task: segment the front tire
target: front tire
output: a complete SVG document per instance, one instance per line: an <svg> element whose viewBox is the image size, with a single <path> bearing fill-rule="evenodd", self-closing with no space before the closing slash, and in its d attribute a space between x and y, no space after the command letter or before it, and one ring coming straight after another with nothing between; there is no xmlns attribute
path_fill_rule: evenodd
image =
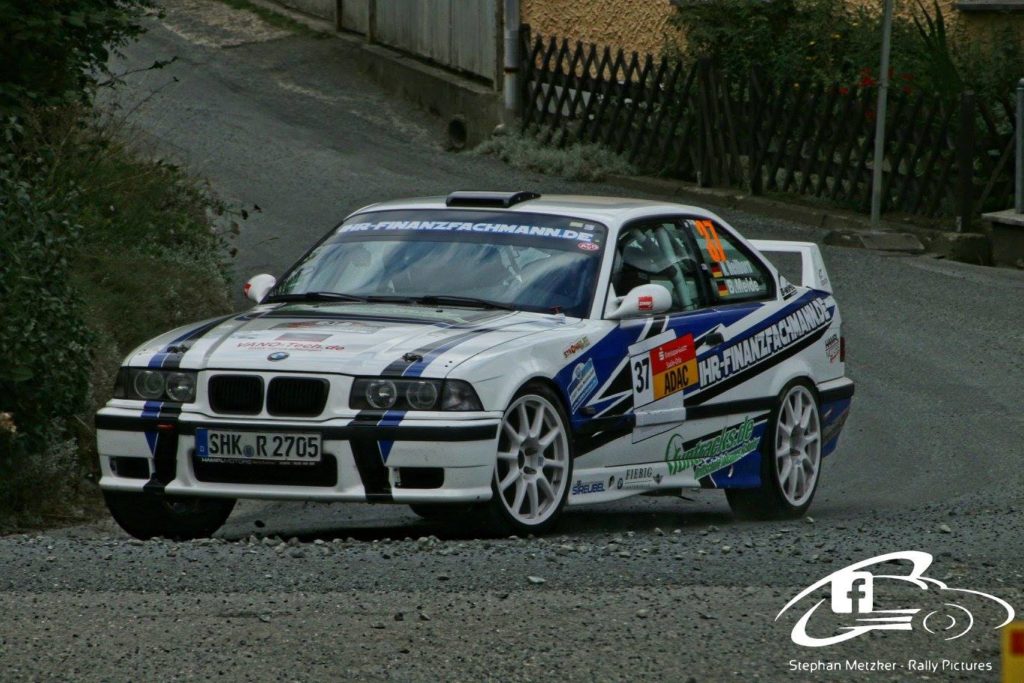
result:
<svg viewBox="0 0 1024 683"><path fill-rule="evenodd" d="M558 396L546 384L527 384L514 396L503 417L499 437L497 459L492 482L492 498L486 506L492 529L498 533L539 534L547 532L557 523L567 499L572 475L572 441L569 431L569 422Z"/></svg>
<svg viewBox="0 0 1024 683"><path fill-rule="evenodd" d="M771 413L762 448L761 487L756 489L727 489L726 494L731 508L738 517L754 519L791 519L803 516L809 508L814 497L820 477L821 461L821 426L817 399L809 386L801 382L793 382L783 389L777 405Z"/></svg>
<svg viewBox="0 0 1024 683"><path fill-rule="evenodd" d="M226 522L235 504L235 499L225 499L159 495L144 493L113 491L103 491L104 498L111 515L121 528L133 537L143 540L159 537L177 540L189 540L211 536Z"/></svg>

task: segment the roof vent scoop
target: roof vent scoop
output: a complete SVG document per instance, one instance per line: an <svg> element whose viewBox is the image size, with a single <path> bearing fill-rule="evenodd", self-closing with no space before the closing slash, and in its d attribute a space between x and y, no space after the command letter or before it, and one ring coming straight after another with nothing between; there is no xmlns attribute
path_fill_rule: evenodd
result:
<svg viewBox="0 0 1024 683"><path fill-rule="evenodd" d="M457 191L447 195L446 206L453 207L509 208L514 205L522 202L540 198L541 194L530 191L503 192Z"/></svg>

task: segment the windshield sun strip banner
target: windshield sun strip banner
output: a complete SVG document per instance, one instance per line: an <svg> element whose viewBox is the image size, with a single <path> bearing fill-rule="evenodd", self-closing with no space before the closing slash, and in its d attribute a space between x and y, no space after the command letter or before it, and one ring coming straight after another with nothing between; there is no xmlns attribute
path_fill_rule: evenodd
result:
<svg viewBox="0 0 1024 683"><path fill-rule="evenodd" d="M604 225L592 221L557 215L507 212L410 210L360 214L336 229L335 238L396 236L416 238L426 236L434 239L443 235L450 235L459 239L470 237L496 238L525 246L539 246L596 253L602 249L608 231Z"/></svg>

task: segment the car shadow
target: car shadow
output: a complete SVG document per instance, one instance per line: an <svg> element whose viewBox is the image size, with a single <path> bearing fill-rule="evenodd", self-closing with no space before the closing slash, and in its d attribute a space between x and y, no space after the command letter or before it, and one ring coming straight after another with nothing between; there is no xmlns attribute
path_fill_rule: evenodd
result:
<svg viewBox="0 0 1024 683"><path fill-rule="evenodd" d="M421 519L404 506L354 504L270 503L249 505L248 509L238 510L217 536L228 541L242 540L252 536L258 538L275 537L287 540L293 537L301 542L351 540L364 542L415 539L433 536L441 540L469 540L501 537L473 522L464 520L438 521ZM554 538L565 536L595 541L630 532L641 534L670 534L678 528L682 534L713 525L721 527L738 523L726 507L677 499L639 499L567 509L558 525L547 537Z"/></svg>

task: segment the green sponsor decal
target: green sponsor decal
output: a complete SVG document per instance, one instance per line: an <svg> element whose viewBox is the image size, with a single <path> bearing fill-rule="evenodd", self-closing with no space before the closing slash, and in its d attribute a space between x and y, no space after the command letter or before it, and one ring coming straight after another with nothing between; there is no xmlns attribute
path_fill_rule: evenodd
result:
<svg viewBox="0 0 1024 683"><path fill-rule="evenodd" d="M753 437L754 423L753 418L749 418L735 427L725 427L719 434L702 440L688 450L685 449L682 437L678 434L672 434L666 448L665 458L671 476L693 466L695 478L700 478L735 463L757 448L759 437Z"/></svg>

